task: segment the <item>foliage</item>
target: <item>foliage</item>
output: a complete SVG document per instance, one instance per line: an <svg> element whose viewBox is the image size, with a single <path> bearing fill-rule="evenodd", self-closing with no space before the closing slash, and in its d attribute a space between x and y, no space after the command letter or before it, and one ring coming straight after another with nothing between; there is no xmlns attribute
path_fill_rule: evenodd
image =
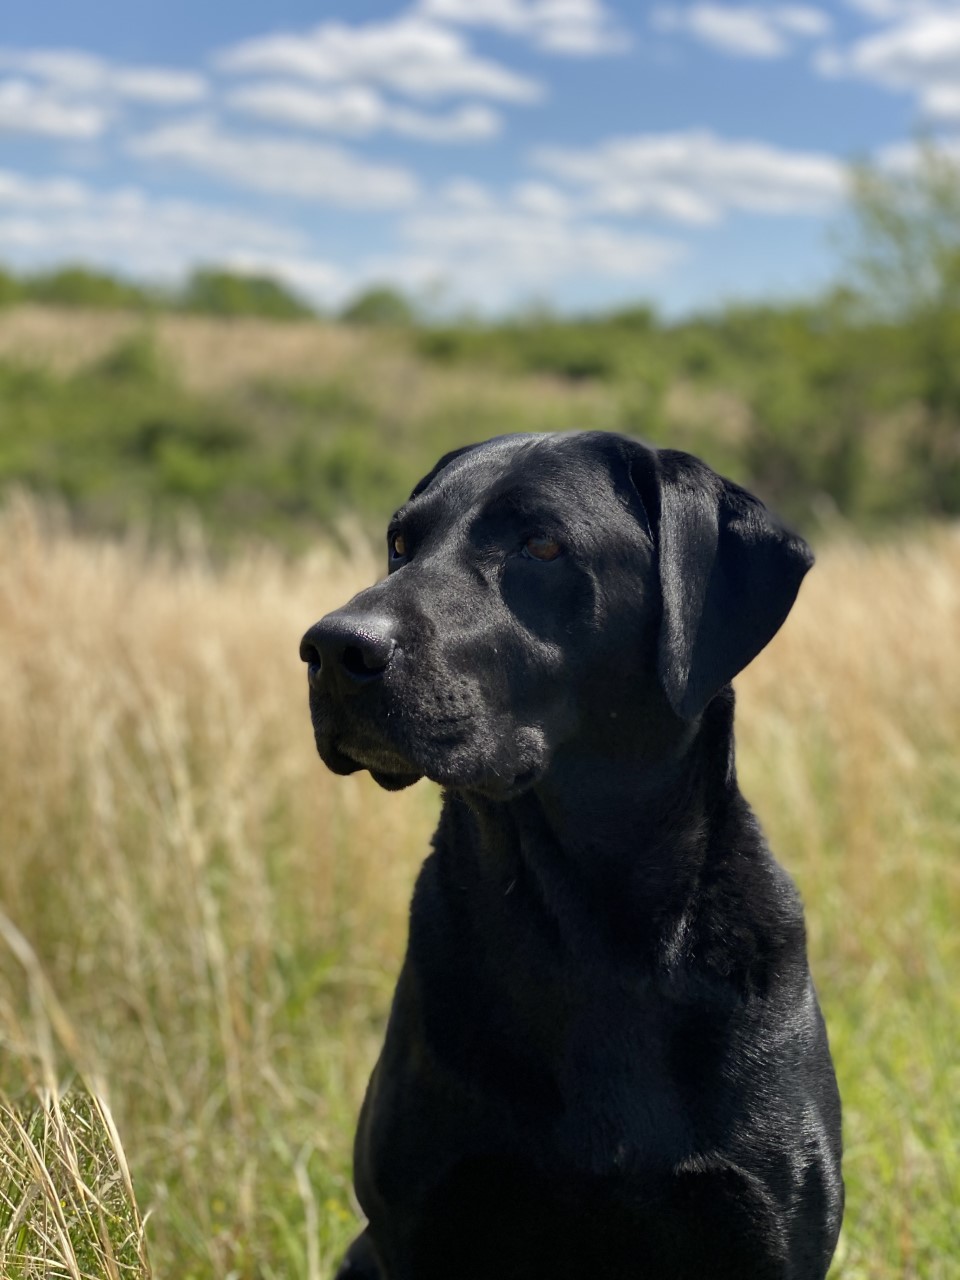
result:
<svg viewBox="0 0 960 1280"><path fill-rule="evenodd" d="M412 303L399 291L389 286L381 285L364 290L342 308L339 319L348 324L370 327L401 328L413 325L416 320L416 312Z"/></svg>
<svg viewBox="0 0 960 1280"><path fill-rule="evenodd" d="M118 531L131 523L147 522L157 534L170 537L185 517L198 517L217 543L255 535L276 536L295 546L353 514L377 527L451 441L460 445L502 430L505 418L519 427L577 426L574 405L543 416L500 396L494 407L455 388L416 404L395 395L386 380L371 376L368 361L319 378L280 382L268 377L211 392L185 386L153 330L135 328L96 358L63 376L21 361L0 362L0 487L21 486L65 500L83 525ZM228 326L221 334L224 350L233 344Z"/></svg>
<svg viewBox="0 0 960 1280"><path fill-rule="evenodd" d="M893 320L910 321L930 314L956 314L960 309L960 164L955 156L925 141L894 164L885 168L861 162L853 169L854 192L847 231L849 260L869 304Z"/></svg>
<svg viewBox="0 0 960 1280"><path fill-rule="evenodd" d="M925 502L937 513L956 514L960 509L960 234L960 163L956 156L926 143L920 145L901 170L862 165L855 172L851 260L868 309L897 325L915 380L915 390L925 411L914 441L926 476Z"/></svg>
<svg viewBox="0 0 960 1280"><path fill-rule="evenodd" d="M422 327L415 337L416 350L426 358L441 364L470 363L487 364L509 372L553 375L570 382L595 380L612 381L628 373L639 349L660 349L662 341L647 341L657 332L652 313L644 307L595 318L559 319L550 315L536 315L495 324L481 325L473 322Z"/></svg>
<svg viewBox="0 0 960 1280"><path fill-rule="evenodd" d="M139 284L81 265L71 265L48 271L18 276L0 269L0 308L20 301L91 310L167 311L176 310L222 316L258 316L279 320L300 319L316 315L315 311L293 293L275 280L266 276L233 272L218 268L199 269L192 274L182 288L173 290Z"/></svg>
<svg viewBox="0 0 960 1280"><path fill-rule="evenodd" d="M838 517L867 526L928 513L960 514L960 499L943 452L959 437L960 412L941 404L933 433L934 405L921 394L922 372L900 325L853 314L845 295L815 305L734 310L667 328L640 325L615 317L567 323L550 319L483 327L472 325L363 334L302 323L251 332L244 342L230 324L204 328L202 359L188 318L159 317L119 329L104 322L101 342L91 313L78 313L73 328L64 321L51 339L65 362L72 345L83 352L56 373L11 341L6 358L0 352L0 489L19 484L66 501L85 526L116 530L145 519L159 534L170 534L186 516L199 518L217 543L255 534L278 536L295 546L354 512L377 528L442 451L502 432L605 428L698 453L719 470L755 489L788 519L808 529ZM17 312L5 322L15 338Z"/></svg>
<svg viewBox="0 0 960 1280"><path fill-rule="evenodd" d="M315 314L313 310L291 292L272 278L256 274L245 275L212 268L194 271L180 297L180 304L184 310L222 316L260 316L278 320L301 319Z"/></svg>
<svg viewBox="0 0 960 1280"><path fill-rule="evenodd" d="M86 523L112 528L142 517L169 531L186 512L197 515L218 540L254 531L300 541L352 512L380 520L442 451L502 432L607 428L690 450L769 500L786 518L807 528L842 520L871 528L896 519L960 515L960 169L952 156L923 146L904 172L859 168L850 213L848 282L804 303L732 307L667 325L643 304L598 315L562 318L539 310L494 323L466 320L426 323L402 294L383 285L366 290L343 310L341 327L321 323L292 295L272 281L210 269L195 273L177 306L244 320L204 332L202 358L189 317L165 312L148 292L77 267L34 279L0 275L0 301L44 297L86 307L154 305L149 322L103 320L112 345L96 345L94 313L86 309L50 343L50 356L82 351L57 373L43 366L29 343L16 355L17 306L0 314L0 487L16 482L65 498ZM285 319L271 330L253 325L258 315Z"/></svg>
<svg viewBox="0 0 960 1280"><path fill-rule="evenodd" d="M23 288L20 281L9 272L0 268L0 307L21 301L23 297Z"/></svg>
<svg viewBox="0 0 960 1280"><path fill-rule="evenodd" d="M141 286L123 281L109 274L80 265L73 265L24 278L19 283L19 296L26 300L72 307L106 309L142 309L151 306L155 299L151 291Z"/></svg>

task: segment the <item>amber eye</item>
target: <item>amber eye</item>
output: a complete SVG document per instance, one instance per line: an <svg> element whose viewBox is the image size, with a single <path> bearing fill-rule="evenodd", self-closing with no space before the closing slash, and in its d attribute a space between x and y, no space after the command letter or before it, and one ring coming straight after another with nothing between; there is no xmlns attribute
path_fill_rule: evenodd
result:
<svg viewBox="0 0 960 1280"><path fill-rule="evenodd" d="M541 562L547 562L555 560L562 553L562 547L556 540L545 536L535 536L528 539L523 546L522 551L523 555Z"/></svg>
<svg viewBox="0 0 960 1280"><path fill-rule="evenodd" d="M389 549L392 558L403 558L407 553L406 541L403 535L398 532L394 532L389 537Z"/></svg>

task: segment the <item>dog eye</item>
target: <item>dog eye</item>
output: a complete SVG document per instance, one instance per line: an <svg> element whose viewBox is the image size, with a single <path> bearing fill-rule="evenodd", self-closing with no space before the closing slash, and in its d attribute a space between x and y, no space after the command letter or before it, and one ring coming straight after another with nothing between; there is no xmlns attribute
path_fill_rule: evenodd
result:
<svg viewBox="0 0 960 1280"><path fill-rule="evenodd" d="M402 533L398 532L392 532L388 537L388 544L391 561L403 558L407 555L407 546L406 541Z"/></svg>
<svg viewBox="0 0 960 1280"><path fill-rule="evenodd" d="M521 555L542 562L552 561L559 557L563 549L555 539L546 536L538 535L527 539L521 550Z"/></svg>

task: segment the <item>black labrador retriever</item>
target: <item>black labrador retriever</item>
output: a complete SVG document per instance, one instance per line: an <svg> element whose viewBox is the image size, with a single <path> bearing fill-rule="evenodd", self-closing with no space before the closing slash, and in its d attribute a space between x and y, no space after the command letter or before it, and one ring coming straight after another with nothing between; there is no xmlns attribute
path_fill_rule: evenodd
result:
<svg viewBox="0 0 960 1280"><path fill-rule="evenodd" d="M339 1269L347 1280L823 1280L834 1250L842 1216L840 1104L824 1026L807 963L802 907L792 881L773 858L735 779L732 680L782 625L813 558L805 542L782 527L756 498L685 453L653 449L614 434L509 435L446 455L389 523L389 576L313 626L301 642L320 757L338 774L366 768L383 787L396 790L426 776L445 788L439 826L413 895L408 948L382 1049L361 1113L355 1149L356 1192L369 1221Z"/></svg>

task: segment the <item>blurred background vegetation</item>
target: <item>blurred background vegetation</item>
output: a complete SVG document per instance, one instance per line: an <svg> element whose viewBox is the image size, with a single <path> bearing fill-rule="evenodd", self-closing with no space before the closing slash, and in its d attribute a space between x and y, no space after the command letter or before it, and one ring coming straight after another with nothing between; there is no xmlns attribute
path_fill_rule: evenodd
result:
<svg viewBox="0 0 960 1280"><path fill-rule="evenodd" d="M835 288L806 302L744 305L668 323L643 305L577 318L535 311L495 321L443 315L384 286L365 291L335 316L319 316L277 283L210 268L168 294L77 267L35 277L0 276L0 737L6 745L0 800L0 1276L325 1280L359 1223L349 1175L352 1134L403 951L410 889L437 816L436 787L387 796L365 775L334 779L314 754L297 642L305 626L374 579L382 563L367 541L444 449L506 431L605 428L690 450L758 492L814 538L819 562L786 628L738 681L739 766L745 790L807 902L810 949L844 1097L848 1210L833 1280L953 1280L959 1255L960 1147L957 1143L960 875L960 167L924 146L908 171L856 170Z"/></svg>
<svg viewBox="0 0 960 1280"><path fill-rule="evenodd" d="M320 316L276 281L213 269L198 271L177 291L164 292L77 266L29 277L0 272L0 487L18 486L65 501L82 527L115 530L137 520L162 536L191 512L218 543L263 534L296 548L352 512L372 527L442 450L493 434L518 430L611 429L697 452L807 530L849 522L868 530L902 520L960 516L960 174L955 159L922 144L911 170L894 174L866 166L854 172L849 216L841 229L842 269L832 290L802 302L740 305L667 323L644 305L577 318L540 310L496 321L435 315L387 286L368 289L333 316Z"/></svg>

